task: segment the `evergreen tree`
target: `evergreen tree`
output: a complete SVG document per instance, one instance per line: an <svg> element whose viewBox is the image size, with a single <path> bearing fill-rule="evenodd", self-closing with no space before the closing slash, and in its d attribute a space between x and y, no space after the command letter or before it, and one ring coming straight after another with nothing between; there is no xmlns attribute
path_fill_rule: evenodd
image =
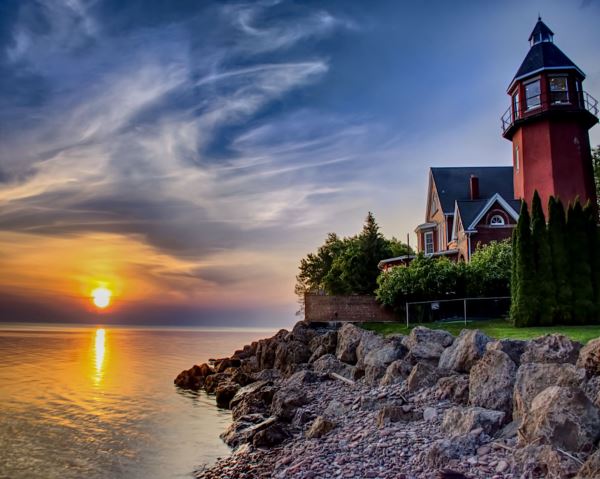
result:
<svg viewBox="0 0 600 479"><path fill-rule="evenodd" d="M574 204L569 206L569 210L567 216L567 229L570 261L571 263L571 283L573 298L573 324L584 324L590 320L592 316L594 307L593 298L592 274L591 267L590 244L586 219L580 203L577 199Z"/></svg>
<svg viewBox="0 0 600 479"><path fill-rule="evenodd" d="M570 324L572 320L572 294L570 274L570 265L567 241L566 223L565 212L562 202L554 197L550 197L548 209L549 213L548 233L552 262L552 269L554 282L556 306L554 312L554 324Z"/></svg>
<svg viewBox="0 0 600 479"><path fill-rule="evenodd" d="M536 300L537 308L536 323L543 326L552 325L555 306L555 291L550 250L547 227L540 197L536 189L533 196L531 221L532 223L532 248L537 287L536 288Z"/></svg>
<svg viewBox="0 0 600 479"><path fill-rule="evenodd" d="M526 202L522 202L520 214L516 229L515 251L513 253L516 261L514 271L516 293L511 302L511 317L516 327L522 327L534 325L536 320L536 313L538 309L536 302L536 291L535 264L533 254L533 245L530 224L531 222Z"/></svg>
<svg viewBox="0 0 600 479"><path fill-rule="evenodd" d="M597 211L589 200L584 209L584 215L586 223L589 244L590 258L590 264L592 276L593 300L593 308L591 312L591 322L596 323L600 323L600 231L598 223Z"/></svg>

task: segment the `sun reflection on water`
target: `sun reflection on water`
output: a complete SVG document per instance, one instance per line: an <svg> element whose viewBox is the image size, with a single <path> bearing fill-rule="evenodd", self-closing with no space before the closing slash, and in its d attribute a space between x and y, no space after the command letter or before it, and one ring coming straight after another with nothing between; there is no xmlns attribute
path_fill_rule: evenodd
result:
<svg viewBox="0 0 600 479"><path fill-rule="evenodd" d="M104 328L96 329L95 336L95 381L97 385L102 379L103 375L103 366L105 355L106 350L105 345L105 338L106 334Z"/></svg>

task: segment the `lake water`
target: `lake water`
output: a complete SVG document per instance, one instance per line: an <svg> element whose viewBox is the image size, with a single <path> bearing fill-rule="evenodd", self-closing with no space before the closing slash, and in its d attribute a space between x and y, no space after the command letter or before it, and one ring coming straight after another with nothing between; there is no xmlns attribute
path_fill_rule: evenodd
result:
<svg viewBox="0 0 600 479"><path fill-rule="evenodd" d="M179 390L173 386L173 378L182 370L212 358L226 356L251 341L271 335L274 331L257 330L239 331L223 331L192 329L146 329L119 327L80 327L37 325L9 325L0 323L0 478L20 479L117 478L190 478L195 468L204 463L210 463L229 452L218 436L230 424L230 412L217 409L213 398L205 394Z"/></svg>

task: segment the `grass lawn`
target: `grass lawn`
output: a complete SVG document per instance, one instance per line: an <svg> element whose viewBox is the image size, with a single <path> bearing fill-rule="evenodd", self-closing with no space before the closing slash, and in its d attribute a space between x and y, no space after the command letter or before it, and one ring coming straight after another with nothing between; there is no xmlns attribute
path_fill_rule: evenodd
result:
<svg viewBox="0 0 600 479"><path fill-rule="evenodd" d="M463 322L449 323L436 323L412 324L407 328L405 324L401 323L363 323L359 325L365 329L375 331L381 334L386 335L395 333L408 334L413 327L421 325L433 329L443 329L448 331L454 335L458 335L462 329L466 328L471 329L479 329L489 336L498 339L531 339L545 334L556 333L560 333L585 344L590 340L600 336L600 325L580 326L563 326L541 327L516 328L509 322L505 320L483 320L468 322L466 327Z"/></svg>

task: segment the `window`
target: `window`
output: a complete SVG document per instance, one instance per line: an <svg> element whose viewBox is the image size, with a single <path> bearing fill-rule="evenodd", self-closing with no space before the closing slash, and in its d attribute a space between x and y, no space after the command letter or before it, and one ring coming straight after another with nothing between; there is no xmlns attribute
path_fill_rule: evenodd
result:
<svg viewBox="0 0 600 479"><path fill-rule="evenodd" d="M425 232L424 235L425 250L425 254L432 254L434 253L434 249L433 232Z"/></svg>
<svg viewBox="0 0 600 479"><path fill-rule="evenodd" d="M540 80L538 79L533 81L526 84L525 85L526 108L528 110L540 107L541 103L541 99Z"/></svg>
<svg viewBox="0 0 600 479"><path fill-rule="evenodd" d="M520 166L519 147L517 144L515 147L515 168L518 173Z"/></svg>
<svg viewBox="0 0 600 479"><path fill-rule="evenodd" d="M549 80L551 103L554 104L564 104L569 102L568 93L568 84L566 76L552 76Z"/></svg>
<svg viewBox="0 0 600 479"><path fill-rule="evenodd" d="M503 226L505 225L505 221L503 217L500 215L493 215L490 220L490 226Z"/></svg>
<svg viewBox="0 0 600 479"><path fill-rule="evenodd" d="M513 113L514 119L516 119L520 118L519 105L519 94L518 89L513 96L512 98L513 106Z"/></svg>

